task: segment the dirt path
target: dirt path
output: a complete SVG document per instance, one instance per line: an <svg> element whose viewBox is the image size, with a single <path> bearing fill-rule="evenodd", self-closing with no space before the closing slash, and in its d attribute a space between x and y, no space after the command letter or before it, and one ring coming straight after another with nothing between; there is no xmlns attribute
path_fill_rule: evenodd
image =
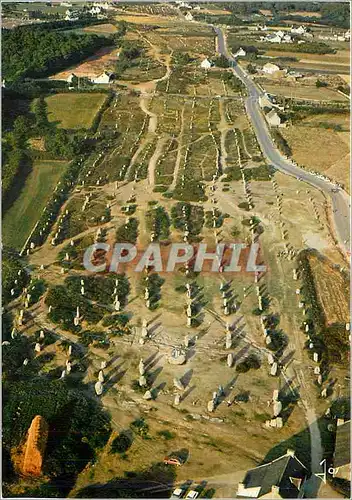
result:
<svg viewBox="0 0 352 500"><path fill-rule="evenodd" d="M220 132L220 161L222 169L222 172L224 172L226 167L227 154L226 147L226 138L228 131L234 128L230 125L229 125L226 119L223 100L219 100L219 105L220 121L218 124L218 129Z"/></svg>
<svg viewBox="0 0 352 500"><path fill-rule="evenodd" d="M157 126L158 122L158 115L149 110L147 105L147 101L149 102L150 98L142 94L140 98L140 107L144 113L150 117L149 122L148 128L148 132L152 133L156 133Z"/></svg>
<svg viewBox="0 0 352 500"><path fill-rule="evenodd" d="M176 160L175 165L173 180L171 184L169 189L172 191L175 189L179 172L182 155L182 138L184 131L184 121L185 104L184 104L182 109L181 116L181 122L180 133L178 137L178 147L177 156Z"/></svg>
<svg viewBox="0 0 352 500"><path fill-rule="evenodd" d="M166 143L168 139L168 138L165 134L165 136L159 138L155 148L155 150L149 162L148 169L148 182L150 186L154 186L155 184L155 171L158 160L160 157L163 151L164 146Z"/></svg>

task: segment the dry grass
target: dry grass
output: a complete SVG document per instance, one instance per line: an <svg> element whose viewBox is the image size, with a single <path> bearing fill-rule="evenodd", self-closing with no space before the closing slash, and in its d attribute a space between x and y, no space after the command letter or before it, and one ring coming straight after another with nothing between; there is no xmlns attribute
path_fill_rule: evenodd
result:
<svg viewBox="0 0 352 500"><path fill-rule="evenodd" d="M112 24L108 23L106 24L102 24L93 26L89 26L83 29L84 31L98 33L114 33L117 31L117 27Z"/></svg>
<svg viewBox="0 0 352 500"><path fill-rule="evenodd" d="M279 85L265 85L265 90L270 93L281 96L284 96L289 98L306 99L321 101L340 101L347 102L348 98L341 94L331 89L327 88L318 88L315 86L305 86L301 85L297 86Z"/></svg>
<svg viewBox="0 0 352 500"><path fill-rule="evenodd" d="M141 25L146 24L168 25L171 22L175 22L175 19L171 17L161 16L152 16L144 15L135 14L131 15L120 15L116 16L116 21L125 21L129 23Z"/></svg>
<svg viewBox="0 0 352 500"><path fill-rule="evenodd" d="M344 185L349 190L349 148L345 137L350 135L346 132L337 132L331 129L317 128L311 128L304 126L292 126L286 129L282 129L282 133L288 142L293 152L293 157L297 163L306 167L325 174Z"/></svg>
<svg viewBox="0 0 352 500"><path fill-rule="evenodd" d="M351 78L350 75L346 75L342 74L338 76L343 79L349 86L351 82Z"/></svg>
<svg viewBox="0 0 352 500"><path fill-rule="evenodd" d="M339 50L336 54L313 54L298 52L291 52L276 50L267 50L266 55L277 57L281 55L285 57L293 57L297 59L301 62L329 65L341 65L349 67L350 63L350 50ZM347 49L347 43L345 48Z"/></svg>
<svg viewBox="0 0 352 500"><path fill-rule="evenodd" d="M310 256L309 261L313 273L319 300L320 301L326 316L327 324L345 322L349 321L349 297L348 286L340 272L336 269L327 261L322 261L314 256Z"/></svg>
<svg viewBox="0 0 352 500"><path fill-rule="evenodd" d="M322 15L318 12L312 12L300 11L297 11L290 13L294 16L310 17L313 18L320 18L321 16Z"/></svg>

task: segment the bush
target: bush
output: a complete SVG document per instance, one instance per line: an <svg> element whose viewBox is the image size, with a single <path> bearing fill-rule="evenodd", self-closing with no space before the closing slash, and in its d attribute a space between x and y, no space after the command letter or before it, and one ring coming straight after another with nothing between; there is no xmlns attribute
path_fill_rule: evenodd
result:
<svg viewBox="0 0 352 500"><path fill-rule="evenodd" d="M112 442L110 451L111 453L115 453L124 454L131 446L133 442L133 439L130 431L122 431Z"/></svg>

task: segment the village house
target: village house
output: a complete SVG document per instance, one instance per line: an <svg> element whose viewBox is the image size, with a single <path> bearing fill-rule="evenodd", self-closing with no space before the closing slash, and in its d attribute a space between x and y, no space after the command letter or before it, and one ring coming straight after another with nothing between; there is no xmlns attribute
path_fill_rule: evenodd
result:
<svg viewBox="0 0 352 500"><path fill-rule="evenodd" d="M233 56L234 58L239 57L244 57L246 56L246 52L241 46L235 54L233 54Z"/></svg>
<svg viewBox="0 0 352 500"><path fill-rule="evenodd" d="M280 498L301 498L303 493L303 487L308 475L308 470L299 460L295 455L294 450L287 450L286 454L273 461L255 468L248 471L243 481L238 485L237 498L265 498L269 499Z"/></svg>
<svg viewBox="0 0 352 500"><path fill-rule="evenodd" d="M335 470L334 477L350 481L351 471L350 441L350 430L351 422L350 420L345 422L343 419L337 419L337 426L336 433L335 448L333 458L333 466Z"/></svg>
<svg viewBox="0 0 352 500"><path fill-rule="evenodd" d="M112 73L109 73L105 71L102 74L96 77L91 78L92 83L97 84L107 84L111 82L112 80Z"/></svg>
<svg viewBox="0 0 352 500"><path fill-rule="evenodd" d="M260 40L264 42L277 43L292 43L292 38L289 34L282 32L284 31L279 30L278 32L272 33L269 34L264 37L260 37Z"/></svg>
<svg viewBox="0 0 352 500"><path fill-rule="evenodd" d="M297 27L291 26L291 30L289 31L293 34L296 34L301 35L305 34L307 30L306 27L302 26Z"/></svg>
<svg viewBox="0 0 352 500"><path fill-rule="evenodd" d="M211 61L206 58L206 59L203 60L200 65L202 67L200 68L206 69L210 69L213 65L213 63Z"/></svg>
<svg viewBox="0 0 352 500"><path fill-rule="evenodd" d="M272 63L266 63L262 68L263 73L267 74L272 75L280 70L279 66L276 65Z"/></svg>
<svg viewBox="0 0 352 500"><path fill-rule="evenodd" d="M185 15L185 19L188 21L193 21L193 15L189 12Z"/></svg>
<svg viewBox="0 0 352 500"><path fill-rule="evenodd" d="M268 112L265 116L265 117L267 121L270 126L276 127L280 126L281 122L281 120L279 116L273 108L272 110Z"/></svg>

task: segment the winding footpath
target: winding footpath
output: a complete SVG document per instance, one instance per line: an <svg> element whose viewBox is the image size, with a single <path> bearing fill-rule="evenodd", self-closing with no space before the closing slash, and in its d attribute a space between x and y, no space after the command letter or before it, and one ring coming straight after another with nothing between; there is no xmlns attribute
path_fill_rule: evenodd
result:
<svg viewBox="0 0 352 500"><path fill-rule="evenodd" d="M350 253L350 198L346 192L340 188L335 191L336 185L328 180L323 179L297 166L292 162L286 158L279 152L272 139L270 132L259 105L259 97L265 94L253 81L237 63L234 57L231 56L227 50L224 35L221 29L212 25L212 26L218 37L218 52L226 56L230 62L234 72L246 87L248 95L245 105L247 113L251 121L260 146L264 155L268 160L277 170L301 180L320 190L331 200L332 212L332 220L334 224L334 229L335 235L341 249L345 255L349 257Z"/></svg>

